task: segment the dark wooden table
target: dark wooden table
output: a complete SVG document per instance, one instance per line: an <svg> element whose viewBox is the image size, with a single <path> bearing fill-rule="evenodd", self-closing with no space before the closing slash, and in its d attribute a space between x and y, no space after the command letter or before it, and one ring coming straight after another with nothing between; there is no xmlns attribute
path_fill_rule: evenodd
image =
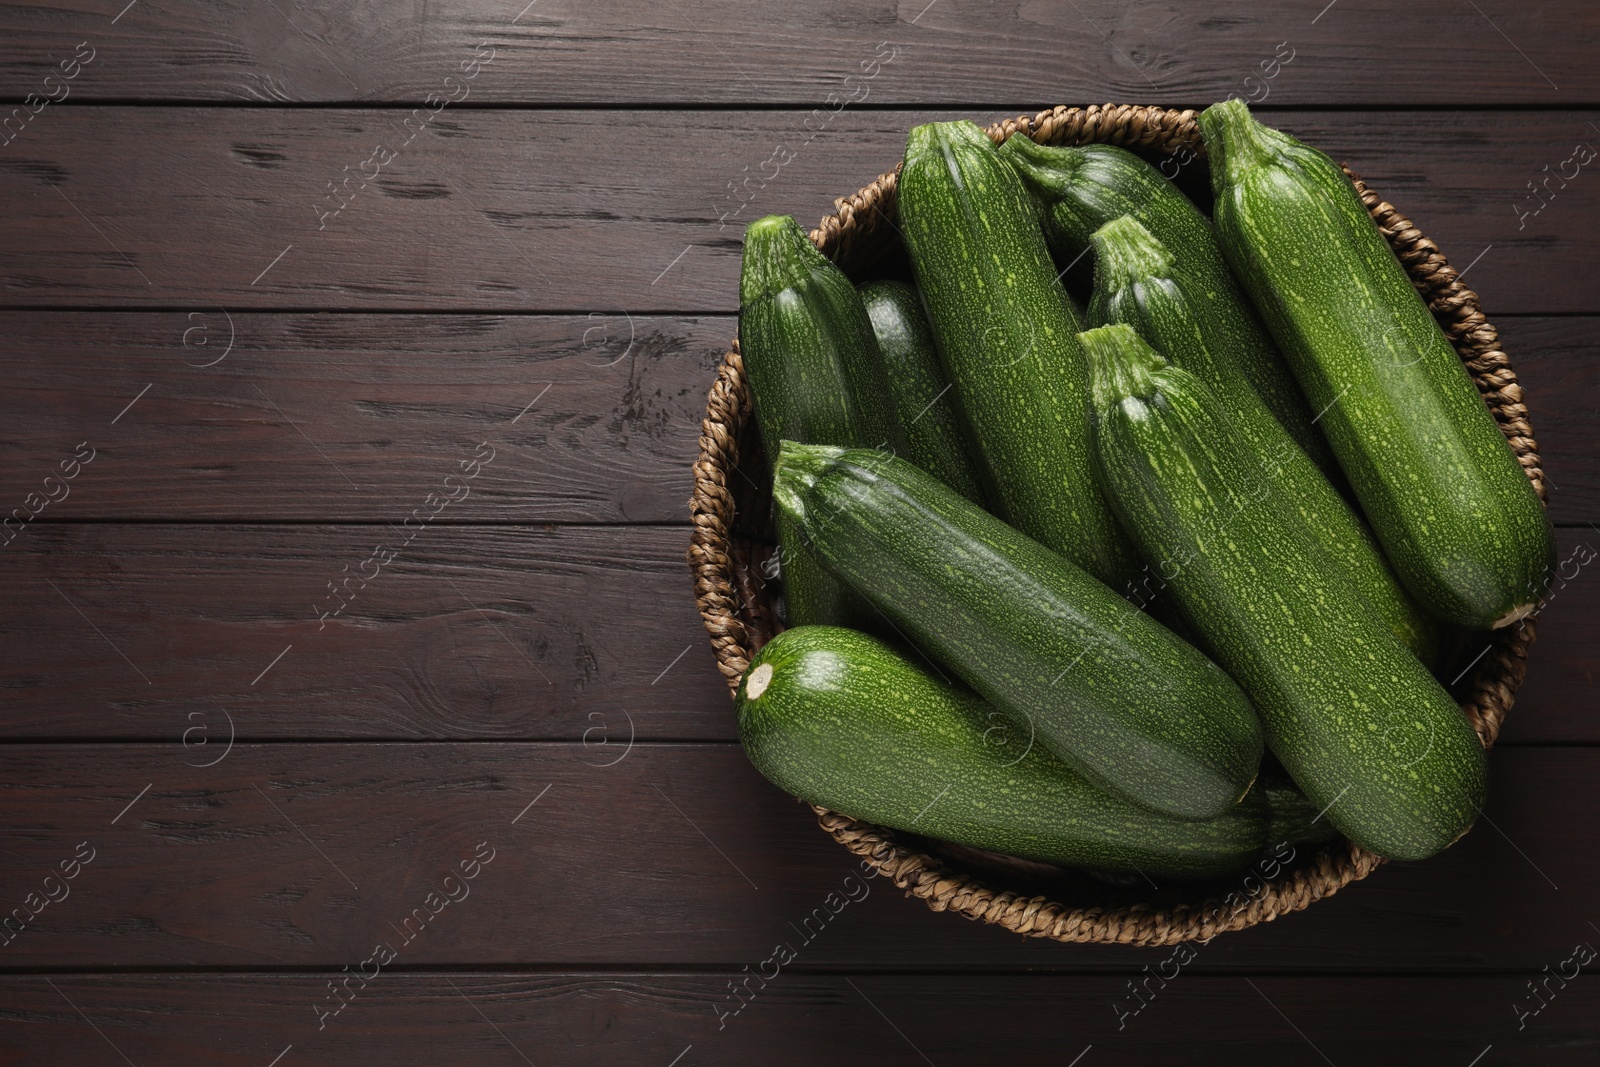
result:
<svg viewBox="0 0 1600 1067"><path fill-rule="evenodd" d="M11 515L0 560L0 730L0 1064L1083 1064L1592 1064L1600 1062L1600 980L1572 960L1600 941L1600 726L1595 711L1600 483L1594 344L1599 312L1600 175L1571 163L1600 145L1600 7L1577 0L1518 6L1504 0L985 4L977 0L749 5L717 0L314 5L287 0L42 0L0 9L0 382L0 505ZM1492 762L1492 799L1476 831L1432 862L1392 866L1307 912L1213 942L1165 985L1145 977L1168 953L1041 943L932 911L870 881L818 932L804 924L855 868L806 811L751 770L696 613L684 561L689 476L705 394L734 326L741 225L771 211L813 220L898 158L909 126L936 117L1000 118L1058 103L1118 101L1199 107L1231 92L1354 167L1466 267L1523 378L1549 475L1562 560L1524 688ZM742 984L781 941L798 952L776 978Z"/></svg>

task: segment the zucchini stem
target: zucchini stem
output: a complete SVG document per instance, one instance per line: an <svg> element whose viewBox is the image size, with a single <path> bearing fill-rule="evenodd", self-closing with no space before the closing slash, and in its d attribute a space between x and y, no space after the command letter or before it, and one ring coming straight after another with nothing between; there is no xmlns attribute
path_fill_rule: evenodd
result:
<svg viewBox="0 0 1600 1067"><path fill-rule="evenodd" d="M1064 198L1072 187L1076 173L1086 160L1084 154L1076 148L1039 145L1025 135L1018 133L1009 138L999 149L1001 155L1018 173L1037 198L1048 203Z"/></svg>
<svg viewBox="0 0 1600 1067"><path fill-rule="evenodd" d="M1102 412L1111 410L1127 399L1150 400L1158 390L1154 374L1167 365L1167 361L1138 336L1132 328L1124 324L1113 324L1079 333L1077 338L1087 355L1090 369L1091 389L1095 409Z"/></svg>
<svg viewBox="0 0 1600 1067"><path fill-rule="evenodd" d="M1273 161L1277 155L1275 143L1275 133L1255 120L1243 100L1231 99L1212 105L1200 114L1199 123L1209 156L1213 188L1218 189L1238 182L1245 172Z"/></svg>
<svg viewBox="0 0 1600 1067"><path fill-rule="evenodd" d="M841 447L824 445L808 445L785 439L780 443L777 460L774 465L773 500L781 512L799 524L803 524L806 516L804 497L825 470L847 450Z"/></svg>
<svg viewBox="0 0 1600 1067"><path fill-rule="evenodd" d="M1114 292L1151 277L1169 277L1174 261L1172 254L1137 220L1129 215L1123 215L1103 225L1090 236L1091 244L1095 255L1097 272L1102 272L1106 283L1102 288Z"/></svg>

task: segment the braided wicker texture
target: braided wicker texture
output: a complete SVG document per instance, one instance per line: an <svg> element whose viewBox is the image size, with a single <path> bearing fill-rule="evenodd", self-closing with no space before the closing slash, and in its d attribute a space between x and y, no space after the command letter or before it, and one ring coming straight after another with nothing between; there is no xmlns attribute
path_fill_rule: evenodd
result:
<svg viewBox="0 0 1600 1067"><path fill-rule="evenodd" d="M1064 874L1056 883L1040 879L1041 864L993 857L892 831L813 806L823 830L905 891L937 911L950 911L1028 936L1065 941L1161 946L1211 938L1298 911L1371 874L1384 860L1343 840L1302 854L1232 885L1196 886L1189 899L1126 899ZM731 693L754 655L778 628L761 566L772 550L765 478L750 423L750 398L736 341L710 391L694 473L689 560L699 609ZM1520 385L1476 297L1433 242L1351 173L1361 197L1466 366L1542 500L1547 489ZM1188 160L1204 154L1194 111L1106 104L1084 108L1061 107L996 123L985 131L998 143L1019 131L1044 144L1108 143ZM855 274L900 242L895 226L898 167L844 198L809 236L845 272ZM1525 672L1535 619L1494 633L1464 692L1462 707L1486 748L1492 747ZM739 465L747 452L753 461L746 470Z"/></svg>

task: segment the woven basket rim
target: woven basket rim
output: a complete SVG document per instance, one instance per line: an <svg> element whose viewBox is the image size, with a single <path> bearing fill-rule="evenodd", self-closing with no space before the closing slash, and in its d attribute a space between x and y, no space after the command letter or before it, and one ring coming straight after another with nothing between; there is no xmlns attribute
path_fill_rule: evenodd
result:
<svg viewBox="0 0 1600 1067"><path fill-rule="evenodd" d="M996 873L965 870L884 828L812 805L825 832L880 873L936 911L951 911L1026 935L1060 941L1165 946L1244 929L1302 909L1371 874L1384 860L1342 839L1323 846L1299 862L1284 860L1271 878L1255 871L1256 890L1225 895L1215 890L1201 900L1160 908L1142 902L1113 907L1073 905L1005 888ZM751 574L754 561L735 529L736 513L731 477L739 468L739 439L751 409L736 339L709 393L694 473L689 558L698 606L731 695L771 626ZM1542 501L1548 493L1521 388L1478 299L1432 241L1345 167L1364 203L1459 354ZM1104 103L1081 108L1063 106L994 123L985 131L997 144L1019 132L1042 144L1106 143L1193 158L1204 154L1195 111ZM815 245L847 272L893 234L899 164L856 192L840 199L810 235ZM1486 749L1492 747L1526 670L1526 653L1536 634L1533 617L1489 635L1490 647L1475 666L1462 707Z"/></svg>

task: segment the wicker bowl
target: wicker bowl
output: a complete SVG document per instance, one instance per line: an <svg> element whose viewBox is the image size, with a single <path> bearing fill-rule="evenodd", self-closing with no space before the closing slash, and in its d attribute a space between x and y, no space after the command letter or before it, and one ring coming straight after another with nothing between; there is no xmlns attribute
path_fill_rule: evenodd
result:
<svg viewBox="0 0 1600 1067"><path fill-rule="evenodd" d="M1297 911L1371 874L1384 860L1346 841L1307 848L1227 882L1120 886L1046 864L1000 856L865 823L813 805L823 831L935 911L951 911L1028 936L1065 941L1160 946L1207 939ZM731 692L756 652L779 630L763 568L774 549L767 484L736 341L710 392L694 471L689 558L699 609ZM1492 326L1437 247L1351 173L1362 199L1453 344L1542 500L1547 490L1520 387ZM1194 112L1107 104L1082 108L1061 107L996 123L986 131L997 144L1018 131L1043 144L1111 143L1148 156L1191 159L1204 153ZM853 278L903 251L895 224L898 166L837 203L810 239ZM1490 646L1460 690L1461 706L1486 748L1492 746L1524 674L1535 620L1490 635Z"/></svg>

